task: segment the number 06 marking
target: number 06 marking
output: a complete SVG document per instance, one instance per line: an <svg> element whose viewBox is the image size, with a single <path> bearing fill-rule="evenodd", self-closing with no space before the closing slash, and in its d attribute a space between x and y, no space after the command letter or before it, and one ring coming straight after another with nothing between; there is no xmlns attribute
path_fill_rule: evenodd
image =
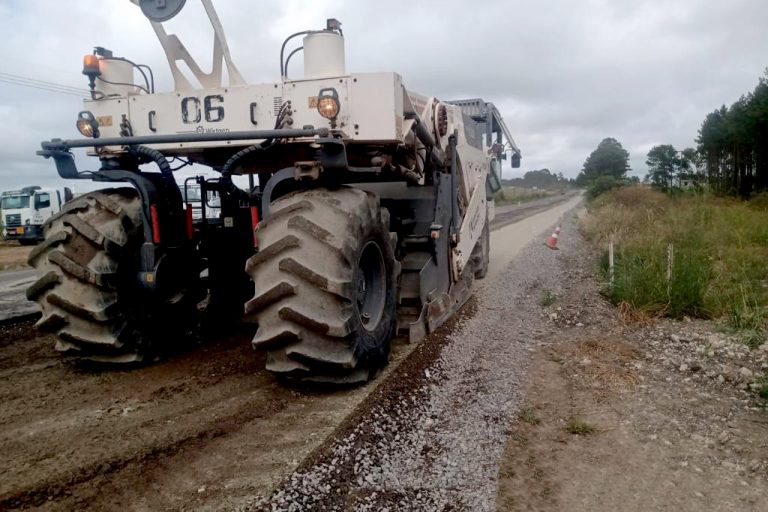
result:
<svg viewBox="0 0 768 512"><path fill-rule="evenodd" d="M203 109L205 113L205 120L208 122L219 122L224 119L225 113L223 105L224 99L221 95L210 95L203 98L203 108L201 108L201 102L199 98L195 97L186 97L181 100L181 113L183 122L187 124L196 124L201 122Z"/></svg>

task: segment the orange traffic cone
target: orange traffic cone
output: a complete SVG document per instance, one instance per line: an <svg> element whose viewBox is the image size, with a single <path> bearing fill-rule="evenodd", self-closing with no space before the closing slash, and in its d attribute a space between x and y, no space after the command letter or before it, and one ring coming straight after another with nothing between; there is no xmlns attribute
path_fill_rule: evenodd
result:
<svg viewBox="0 0 768 512"><path fill-rule="evenodd" d="M549 248L553 250L558 250L557 243L560 231L560 226L556 226L555 230L551 236L550 236L545 245Z"/></svg>

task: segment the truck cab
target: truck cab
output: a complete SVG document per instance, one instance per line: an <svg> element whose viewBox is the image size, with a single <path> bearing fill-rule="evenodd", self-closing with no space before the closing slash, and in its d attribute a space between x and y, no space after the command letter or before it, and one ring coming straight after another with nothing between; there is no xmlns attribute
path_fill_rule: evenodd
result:
<svg viewBox="0 0 768 512"><path fill-rule="evenodd" d="M72 194L68 188L63 189L43 188L36 186L29 186L19 190L3 192L0 196L0 208L2 212L3 240L17 240L23 245L32 245L44 239L43 226L45 221L60 211L64 203L71 198Z"/></svg>

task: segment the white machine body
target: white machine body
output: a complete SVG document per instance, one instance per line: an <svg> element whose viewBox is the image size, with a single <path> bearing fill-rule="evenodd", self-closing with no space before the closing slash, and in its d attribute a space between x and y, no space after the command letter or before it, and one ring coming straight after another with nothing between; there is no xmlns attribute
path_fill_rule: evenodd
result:
<svg viewBox="0 0 768 512"><path fill-rule="evenodd" d="M476 126L464 128L465 122L476 124L462 113L462 107L407 91L400 75L392 72L347 74L345 67L344 37L331 30L309 32L304 38L304 78L263 84L247 85L232 62L221 26L209 0L202 0L214 29L214 67L210 74L201 70L175 35L167 35L161 23L152 23L168 58L176 85L173 92L148 94L135 87L117 86L103 90L106 96L84 101L84 109L94 113L102 137L121 137L121 122L129 122L132 136L221 133L273 128L282 105L290 100L292 112L292 128L330 127L348 144L395 144L416 147L420 146L413 131L415 117L426 123L440 150L447 148L449 134L462 131L466 137L459 137L460 173L458 187L462 221L459 240L453 249L455 277L460 274L481 234L484 226L493 216L493 204L487 200L486 183L492 153L490 139L476 135ZM260 140L219 140L190 143L147 144L167 155L194 156L208 149L229 146L251 146ZM320 115L317 108L319 91L332 88L337 93L340 109L333 123ZM108 73L111 81L133 82L132 72L120 62L112 62L103 71ZM195 89L175 64L184 61L203 88ZM447 115L447 129L438 129L437 110L444 107ZM99 154L124 152L125 147L100 147ZM228 66L230 85L222 85L222 63ZM307 144L312 139L293 139L285 142Z"/></svg>
<svg viewBox="0 0 768 512"><path fill-rule="evenodd" d="M343 36L333 32L320 31L309 34L303 38L304 68L304 79L311 79L344 76L346 72L345 65L345 49Z"/></svg>

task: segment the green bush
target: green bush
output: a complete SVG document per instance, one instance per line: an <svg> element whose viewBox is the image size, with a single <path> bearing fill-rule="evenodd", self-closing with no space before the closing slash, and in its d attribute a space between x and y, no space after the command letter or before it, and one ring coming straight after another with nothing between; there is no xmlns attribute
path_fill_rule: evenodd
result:
<svg viewBox="0 0 768 512"><path fill-rule="evenodd" d="M606 175L598 177L591 182L588 187L586 193L587 199L592 200L604 193L621 186L625 183L624 182L612 176Z"/></svg>

